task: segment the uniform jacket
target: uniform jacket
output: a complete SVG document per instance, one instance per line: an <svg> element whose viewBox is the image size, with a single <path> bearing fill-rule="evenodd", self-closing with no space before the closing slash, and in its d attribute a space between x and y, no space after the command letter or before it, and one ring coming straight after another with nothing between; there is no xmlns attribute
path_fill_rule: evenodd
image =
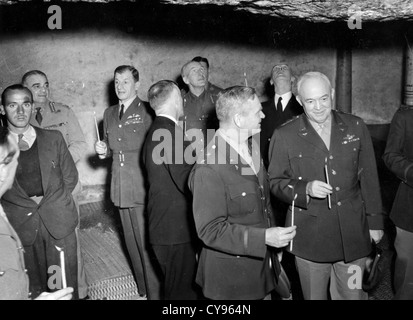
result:
<svg viewBox="0 0 413 320"><path fill-rule="evenodd" d="M24 252L23 247L18 236L12 227L0 211L0 293L0 300L24 300L28 299L29 287L29 282L28 277L25 271L25 267L23 253ZM0 206L1 212L3 210Z"/></svg>
<svg viewBox="0 0 413 320"><path fill-rule="evenodd" d="M318 262L330 262L342 260L348 262L368 255L371 250L369 230L383 229L383 219L379 184L373 147L368 130L362 119L352 115L332 111L332 121L330 151L327 149L321 138L314 129L304 113L275 130L269 148L270 155L269 174L272 193L280 200L291 204L296 193L294 224L297 226L297 233L293 243L293 254L306 259ZM307 183L314 180L326 181L325 167L326 161L330 184L333 188L331 199L331 211L328 207L328 200L313 198L307 204L306 191ZM291 225L291 206L287 214L286 225Z"/></svg>
<svg viewBox="0 0 413 320"><path fill-rule="evenodd" d="M202 94L198 97L193 94L188 90L187 92L181 91L184 105L184 115L180 120L184 122L184 129L191 138L191 134L187 130L194 129L198 129L202 131L203 139L203 145L206 146L214 134L214 130L209 136L207 130L210 129L217 130L219 126L215 108L218 95L222 89L208 82L208 85Z"/></svg>
<svg viewBox="0 0 413 320"><path fill-rule="evenodd" d="M48 107L41 109L42 121L40 125L36 119L36 115L37 111L32 113L32 116L29 123L34 126L50 130L57 130L61 132L75 163L77 163L84 155L87 149L87 145L80 125L77 118L72 110L66 105L59 103L48 101Z"/></svg>
<svg viewBox="0 0 413 320"><path fill-rule="evenodd" d="M187 163L184 158L184 153L187 148L191 148L188 142L184 141L184 137L183 130L171 120L162 116L155 117L155 119L147 135L143 150L143 157L148 178L148 213L149 237L151 244L158 245L170 245L190 242L196 238L195 229L192 212L192 196L188 186L188 177L193 165L194 161Z"/></svg>
<svg viewBox="0 0 413 320"><path fill-rule="evenodd" d="M299 104L294 95L292 95L287 105L283 111L280 117L277 113L275 104L274 99L267 101L262 103L262 110L265 115L265 117L261 122L260 142L261 152L264 161L264 165L268 168L268 150L271 138L275 129L288 120L294 117L303 113L303 107Z"/></svg>
<svg viewBox="0 0 413 320"><path fill-rule="evenodd" d="M78 173L74 163L63 138L60 132L35 128L36 132L40 167L44 195L40 203L38 204L28 196L15 179L12 188L5 193L2 198L2 204L5 212L12 226L19 235L23 245L27 246L33 244L37 233L40 218L51 235L56 239L61 239L73 232L78 222L78 214L71 194L78 181Z"/></svg>
<svg viewBox="0 0 413 320"><path fill-rule="evenodd" d="M270 263L270 253L265 244L265 229L274 224L269 199L269 189L267 173L259 159L255 166L260 169L258 175L252 174L251 167L244 162L236 151L217 133L207 148L205 159L196 164L191 172L189 180L190 188L193 193L193 208L197 234L204 244L200 255L196 281L203 288L203 292L206 297L212 299L262 299L273 289L276 279ZM278 259L275 266L279 270Z"/></svg>
<svg viewBox="0 0 413 320"><path fill-rule="evenodd" d="M400 184L397 193L395 197L390 215L391 219L397 227L413 233L413 108L401 108L394 115L390 128L385 151L383 155L383 159L386 165L400 180Z"/></svg>
<svg viewBox="0 0 413 320"><path fill-rule="evenodd" d="M134 207L145 202L145 183L143 175L143 167L141 151L148 130L152 122L152 117L147 105L137 97L128 108L120 121L119 118L119 104L112 106L105 110L103 119L104 131L104 140L108 146L108 153L113 157L111 179L111 199L117 207L125 208Z"/></svg>

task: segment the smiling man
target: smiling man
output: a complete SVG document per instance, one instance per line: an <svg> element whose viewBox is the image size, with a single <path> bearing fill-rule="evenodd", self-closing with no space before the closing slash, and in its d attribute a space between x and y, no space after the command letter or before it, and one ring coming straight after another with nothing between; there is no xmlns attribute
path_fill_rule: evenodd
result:
<svg viewBox="0 0 413 320"><path fill-rule="evenodd" d="M127 248L130 256L139 293L149 299L159 299L159 282L155 274L147 248L146 234L145 201L146 194L141 152L148 131L152 122L152 114L148 105L137 96L139 84L139 71L132 66L123 65L116 68L114 72L114 87L119 103L106 109L103 117L104 136L102 141L95 142L95 150L101 159L112 157L111 199L115 206L118 207L122 223Z"/></svg>
<svg viewBox="0 0 413 320"><path fill-rule="evenodd" d="M276 279L280 272L279 259L271 259L270 246L280 248L286 246L295 235L295 227L284 228L275 226L269 199L269 186L268 177L260 156L259 148L255 147L250 137L260 131L260 124L264 116L260 102L253 88L236 86L224 90L218 95L217 112L220 126L212 140L207 146L204 159L199 159L190 174L189 183L193 196L193 211L197 233L204 244L200 255L196 281L202 288L205 297L217 300L233 299L237 300L266 298L275 287Z"/></svg>
<svg viewBox="0 0 413 320"><path fill-rule="evenodd" d="M16 177L11 188L2 196L2 205L9 221L19 236L24 247L26 267L30 281L30 290L33 297L37 297L42 291L54 291L61 288L61 278L56 282L51 278L57 265L61 267L59 249L63 249L65 261L67 285L74 288L73 298L78 299L77 282L77 243L75 231L78 221L78 216L72 194L78 180L78 174L73 160L69 152L61 133L53 130L46 130L31 126L29 122L32 112L32 95L29 89L19 84L7 87L2 94L2 100L1 113L6 116L10 133L18 143L20 150L20 157L16 172Z"/></svg>
<svg viewBox="0 0 413 320"><path fill-rule="evenodd" d="M297 234L295 238L292 252L295 256L303 294L305 299L326 300L329 288L332 299L351 299L360 300L367 299L367 293L361 289L361 279L367 257L371 251L371 241L379 242L383 235L383 220L380 190L374 152L369 132L361 118L332 110L334 93L329 80L324 74L317 72L310 72L303 75L298 82L298 99L304 107L305 113L275 130L269 148L270 155L269 174L272 193L283 202L291 203L296 194L294 223L297 227ZM354 286L349 285L354 274L353 270L358 270L358 283ZM291 206L287 214L286 225L291 225L292 219Z"/></svg>

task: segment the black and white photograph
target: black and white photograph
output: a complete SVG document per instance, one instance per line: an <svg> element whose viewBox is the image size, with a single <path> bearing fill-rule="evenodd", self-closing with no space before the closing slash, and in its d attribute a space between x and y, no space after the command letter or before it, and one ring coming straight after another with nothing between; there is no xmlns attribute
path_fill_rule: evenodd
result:
<svg viewBox="0 0 413 320"><path fill-rule="evenodd" d="M128 300L157 318L252 317L259 307L289 309L288 301L321 300L413 300L413 2L409 0L348 0L342 1L266 0L0 0L0 300Z"/></svg>

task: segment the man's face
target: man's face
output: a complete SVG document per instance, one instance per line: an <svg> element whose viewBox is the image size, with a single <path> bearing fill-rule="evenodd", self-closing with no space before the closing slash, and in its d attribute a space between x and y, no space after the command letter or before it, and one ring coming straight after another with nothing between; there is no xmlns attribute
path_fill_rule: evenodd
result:
<svg viewBox="0 0 413 320"><path fill-rule="evenodd" d="M248 129L248 136L260 132L261 128L261 120L266 117L262 111L262 107L257 95L254 95L254 99L247 100L244 110L249 110L241 116L241 129ZM251 131L254 130L254 132Z"/></svg>
<svg viewBox="0 0 413 320"><path fill-rule="evenodd" d="M2 106L2 114L6 115L10 130L15 132L14 128L19 130L25 129L29 126L29 122L32 112L32 100L29 94L26 90L11 90L6 93L5 100Z"/></svg>
<svg viewBox="0 0 413 320"><path fill-rule="evenodd" d="M132 71L127 70L122 73L116 73L114 79L115 89L118 99L122 102L123 102L137 95L137 91L139 87L139 82L135 82L135 80L131 72Z"/></svg>
<svg viewBox="0 0 413 320"><path fill-rule="evenodd" d="M277 84L278 81L282 81L290 83L292 82L292 77L291 70L289 66L285 64L278 64L273 67L271 79L272 80L272 84Z"/></svg>
<svg viewBox="0 0 413 320"><path fill-rule="evenodd" d="M0 197L8 190L12 187L18 163L18 159L20 151L14 138L10 133L8 137L9 147L0 146L0 174L2 178L2 182L0 184Z"/></svg>
<svg viewBox="0 0 413 320"><path fill-rule="evenodd" d="M199 62L202 66L204 68L206 80L207 82L209 79L209 69L206 62L202 61L200 62Z"/></svg>
<svg viewBox="0 0 413 320"><path fill-rule="evenodd" d="M195 87L204 87L207 81L207 76L205 70L205 68L198 62L190 62L192 63L188 64L185 70L185 74L183 78L184 82L190 86Z"/></svg>
<svg viewBox="0 0 413 320"><path fill-rule="evenodd" d="M24 85L32 92L33 98L34 103L46 103L50 95L50 93L48 79L42 75L35 74L28 77L25 82Z"/></svg>
<svg viewBox="0 0 413 320"><path fill-rule="evenodd" d="M309 119L321 124L325 122L330 116L333 103L333 91L325 80L321 78L316 77L310 78L304 81L301 86L298 99L302 104Z"/></svg>

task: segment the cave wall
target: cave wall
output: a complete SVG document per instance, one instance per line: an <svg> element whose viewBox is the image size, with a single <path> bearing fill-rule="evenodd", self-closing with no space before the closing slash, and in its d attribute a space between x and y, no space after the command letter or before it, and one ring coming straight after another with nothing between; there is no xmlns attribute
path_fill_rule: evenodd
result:
<svg viewBox="0 0 413 320"><path fill-rule="evenodd" d="M93 117L94 111L100 123L105 109L116 101L112 84L113 70L120 64L132 64L138 68L141 76L140 97L146 99L149 85L162 79L178 80L181 66L197 55L207 56L211 63L210 81L222 87L245 83L244 71L249 85L256 87L261 100L267 100L271 93L268 81L273 64L279 62L289 63L296 75L313 70L324 72L335 84L338 44L352 47L353 113L362 117L369 124L388 124L402 101L404 31L407 27L405 22L363 25L362 30L349 30L345 21L341 23L318 24L285 20L212 7L206 7L201 9L169 6L154 6L122 3L118 4L62 4L63 24L61 30L50 30L47 26L47 4L20 4L0 8L0 90L13 83L19 82L24 72L33 69L40 69L48 75L53 99L68 105L74 110L82 127L89 147L78 168L82 185L105 185L110 162L100 161L94 155L93 147L96 137Z"/></svg>

